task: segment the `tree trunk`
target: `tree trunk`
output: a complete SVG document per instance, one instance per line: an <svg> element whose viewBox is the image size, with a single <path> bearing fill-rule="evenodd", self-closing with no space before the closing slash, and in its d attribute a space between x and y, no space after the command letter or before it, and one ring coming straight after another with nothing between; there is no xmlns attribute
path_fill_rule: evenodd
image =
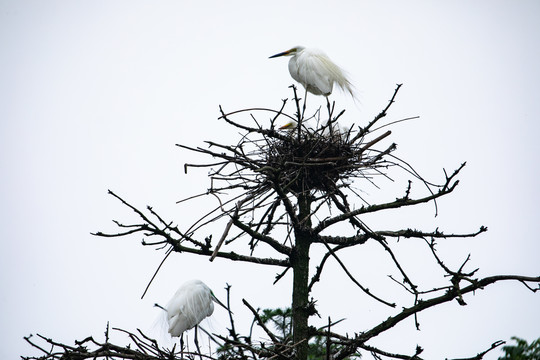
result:
<svg viewBox="0 0 540 360"><path fill-rule="evenodd" d="M293 341L296 345L296 360L306 360L308 353L308 294L309 260L309 250L311 242L309 232L297 228L295 231L295 246L291 261L293 269L292 313L293 329ZM310 213L311 200L309 195L302 195L298 197L299 211L298 217L302 223L301 228L311 228Z"/></svg>

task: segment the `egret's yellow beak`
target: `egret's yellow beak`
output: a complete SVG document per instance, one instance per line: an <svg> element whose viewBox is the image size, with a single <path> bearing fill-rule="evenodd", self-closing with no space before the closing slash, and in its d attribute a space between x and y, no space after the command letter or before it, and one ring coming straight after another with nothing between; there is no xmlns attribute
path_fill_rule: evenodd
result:
<svg viewBox="0 0 540 360"><path fill-rule="evenodd" d="M294 122L290 122L286 124L279 128L280 130L291 129L295 128L295 124L296 125Z"/></svg>
<svg viewBox="0 0 540 360"><path fill-rule="evenodd" d="M275 58L277 57L290 55L295 49L295 48L288 50L274 55L269 57L270 58Z"/></svg>

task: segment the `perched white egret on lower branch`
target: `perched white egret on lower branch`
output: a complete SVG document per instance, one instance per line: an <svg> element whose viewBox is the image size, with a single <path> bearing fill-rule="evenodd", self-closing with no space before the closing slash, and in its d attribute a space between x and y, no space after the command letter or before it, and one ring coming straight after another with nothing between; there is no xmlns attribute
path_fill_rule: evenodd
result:
<svg viewBox="0 0 540 360"><path fill-rule="evenodd" d="M203 320L207 317L211 316L214 310L214 306L213 302L217 303L228 310L226 306L221 303L215 296L210 288L200 280L190 280L181 285L174 295L165 307L157 306L167 312L168 332L172 337L181 337L184 332L197 326ZM195 329L195 339L197 347L197 329Z"/></svg>
<svg viewBox="0 0 540 360"><path fill-rule="evenodd" d="M269 57L272 58L283 56L292 56L288 65L290 74L292 78L304 86L307 91L315 95L323 95L327 97L332 93L334 82L344 91L349 92L352 97L355 98L353 87L341 68L331 61L325 53L317 49L296 46L296 47Z"/></svg>

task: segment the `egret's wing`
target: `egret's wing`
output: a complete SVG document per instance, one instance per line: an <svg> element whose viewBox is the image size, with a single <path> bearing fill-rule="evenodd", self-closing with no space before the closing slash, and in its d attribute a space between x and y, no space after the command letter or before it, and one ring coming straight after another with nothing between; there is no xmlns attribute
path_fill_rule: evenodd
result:
<svg viewBox="0 0 540 360"><path fill-rule="evenodd" d="M197 280L185 284L180 287L167 305L168 320L169 326L169 333L173 336L180 336L183 332L192 328L201 322L205 317L210 316L213 312L214 306L211 297L211 291L205 284Z"/></svg>
<svg viewBox="0 0 540 360"><path fill-rule="evenodd" d="M191 322L185 317L183 313L178 313L168 318L168 325L169 323L168 331L171 336L179 336L185 331L190 329L196 325Z"/></svg>
<svg viewBox="0 0 540 360"><path fill-rule="evenodd" d="M319 61L322 63L326 73L326 77L332 79L332 81L336 83L343 91L348 91L354 98L354 94L352 85L347 78L344 71L338 66L329 59L326 55L319 56Z"/></svg>
<svg viewBox="0 0 540 360"><path fill-rule="evenodd" d="M354 88L353 86L348 79L344 71L339 67L333 63L329 61L330 63L329 67L328 68L332 75L331 75L334 80L341 89L345 92L349 92L349 93L353 98L357 98L356 97L354 93Z"/></svg>
<svg viewBox="0 0 540 360"><path fill-rule="evenodd" d="M309 80L308 85L316 87L325 95L329 95L332 91L333 85L335 83L344 91L349 92L353 98L355 97L353 87L343 70L329 59L325 53L316 49L306 49L300 54L298 62L300 66L299 67L299 77Z"/></svg>
<svg viewBox="0 0 540 360"><path fill-rule="evenodd" d="M309 52L306 50L297 56L295 66L296 78L291 71L293 78L305 86L307 90L317 95L327 95L331 94L333 85L330 75L331 74L326 68L326 64L318 53Z"/></svg>
<svg viewBox="0 0 540 360"><path fill-rule="evenodd" d="M185 314L187 299L186 295L188 290L184 284L177 291L166 306L167 312L167 320L169 325L168 332L173 336L179 336L185 331L191 328L195 325Z"/></svg>
<svg viewBox="0 0 540 360"><path fill-rule="evenodd" d="M185 312L187 313L198 323L206 317L212 315L214 308L211 291L204 283L200 282L192 288L191 296L189 296L186 306Z"/></svg>

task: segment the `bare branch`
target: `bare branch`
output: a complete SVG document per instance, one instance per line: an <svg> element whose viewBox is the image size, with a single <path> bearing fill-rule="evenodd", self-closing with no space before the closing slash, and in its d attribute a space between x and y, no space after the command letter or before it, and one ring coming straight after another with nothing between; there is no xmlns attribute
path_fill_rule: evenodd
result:
<svg viewBox="0 0 540 360"><path fill-rule="evenodd" d="M332 225L362 214L377 212L382 210L393 209L425 203L451 193L459 183L459 181L452 182L452 180L459 172L463 168L464 164L460 168L455 171L453 175L447 178L446 182L438 192L432 195L416 199L398 199L392 202L382 204L372 205L354 210L347 213L341 214L332 218L321 221L313 230L318 233Z"/></svg>
<svg viewBox="0 0 540 360"><path fill-rule="evenodd" d="M490 348L482 352L477 354L476 356L468 358L452 359L453 360L482 360L487 353L500 346L506 343L504 342L506 341L499 340L491 344Z"/></svg>
<svg viewBox="0 0 540 360"><path fill-rule="evenodd" d="M343 263L337 256L335 253L326 242L323 242L327 248L328 252L334 257L339 264L350 279L363 291L368 295L380 302L386 305L391 307L395 307L396 305L395 303L391 303L381 299L373 294L371 292L368 288L366 288L357 281L352 275Z"/></svg>
<svg viewBox="0 0 540 360"><path fill-rule="evenodd" d="M454 300L460 296L484 288L489 285L501 281L514 281L540 284L540 276L536 277L513 275L496 275L477 280L473 284L461 289L452 288L444 294L427 300L419 300L417 304L409 308L405 308L399 313L387 319L371 329L360 334L357 338L350 341L348 345L342 348L338 354L336 354L335 359L341 359L355 352L357 347L380 334L388 330L400 322L412 315L437 305Z"/></svg>
<svg viewBox="0 0 540 360"><path fill-rule="evenodd" d="M371 127L379 120L387 115L387 112L392 104L393 104L399 90L403 84L397 84L397 86L395 90L393 95L388 104L368 125L361 129L361 130L352 140L352 142L354 142L369 132Z"/></svg>

